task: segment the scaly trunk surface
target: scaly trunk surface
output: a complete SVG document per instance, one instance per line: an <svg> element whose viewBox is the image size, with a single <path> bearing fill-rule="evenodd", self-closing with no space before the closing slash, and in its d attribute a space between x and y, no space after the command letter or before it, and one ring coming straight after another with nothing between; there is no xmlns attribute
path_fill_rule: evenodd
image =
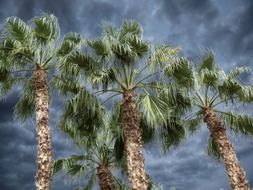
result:
<svg viewBox="0 0 253 190"><path fill-rule="evenodd" d="M236 155L236 153L229 139L226 134L226 130L219 118L211 108L208 107L204 109L204 121L207 125L208 129L210 130L211 136L218 147L218 150L224 162L225 166L230 182L230 184L233 190L250 190L250 188L244 171L240 165L239 161Z"/></svg>
<svg viewBox="0 0 253 190"><path fill-rule="evenodd" d="M142 150L142 145L143 143L141 137L141 130L139 126L140 124L140 117L137 109L135 100L133 92L126 91L123 95L123 100L121 109L122 113L122 126L124 131L125 141L125 149L127 160L128 177L132 187L132 190L146 190L148 186L148 182L144 166L144 160Z"/></svg>
<svg viewBox="0 0 253 190"><path fill-rule="evenodd" d="M112 190L116 189L114 187L113 178L112 174L110 170L107 166L99 165L97 168L97 175L99 179L99 185L101 190Z"/></svg>
<svg viewBox="0 0 253 190"><path fill-rule="evenodd" d="M51 141L51 134L49 126L49 109L48 111L49 103L49 97L47 80L47 76L45 70L41 68L37 68L33 75L33 87L35 94L35 102L36 122L36 126L38 146L37 155L37 165L36 182L36 186L37 190L49 190L51 183L51 162L52 158Z"/></svg>

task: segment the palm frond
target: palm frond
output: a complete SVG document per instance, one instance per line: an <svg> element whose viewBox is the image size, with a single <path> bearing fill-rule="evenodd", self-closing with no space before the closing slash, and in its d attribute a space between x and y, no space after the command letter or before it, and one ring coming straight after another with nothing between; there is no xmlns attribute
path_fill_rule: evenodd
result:
<svg viewBox="0 0 253 190"><path fill-rule="evenodd" d="M105 58L111 56L111 52L110 45L111 45L108 40L104 39L100 39L98 40L88 41L88 45L93 49L91 50L94 50L97 56L99 56L104 59Z"/></svg>
<svg viewBox="0 0 253 190"><path fill-rule="evenodd" d="M118 190L130 190L130 188L125 184L124 183L121 179L114 177L115 184L114 182L115 186L115 188Z"/></svg>
<svg viewBox="0 0 253 190"><path fill-rule="evenodd" d="M0 101L5 99L9 94L11 92L13 85L14 87L15 80L11 78L10 79L3 81L5 82L0 82Z"/></svg>
<svg viewBox="0 0 253 190"><path fill-rule="evenodd" d="M250 69L246 67L235 67L237 68L233 68L227 75L227 77L229 80L238 79L239 76L243 73L249 73L250 71Z"/></svg>
<svg viewBox="0 0 253 190"><path fill-rule="evenodd" d="M143 119L145 119L146 123L151 126L153 126L165 123L167 122L167 119L171 111L169 105L161 99L160 98L147 93L141 95L139 100L138 101L138 105L139 109L142 114Z"/></svg>
<svg viewBox="0 0 253 190"><path fill-rule="evenodd" d="M66 171L70 169L71 167L72 166L79 162L80 161L82 161L86 159L86 157L85 156L77 155L73 155L68 158L60 159L54 161L52 165L52 173L53 175L57 173L62 170L66 170Z"/></svg>
<svg viewBox="0 0 253 190"><path fill-rule="evenodd" d="M207 85L205 86L216 87L218 83L220 78L221 78L221 74L220 70L210 70L206 68L204 69L202 69L199 74L199 78L202 84Z"/></svg>
<svg viewBox="0 0 253 190"><path fill-rule="evenodd" d="M196 113L194 118L186 119L183 121L183 125L185 126L186 130L190 132L190 134L196 133L200 128L201 124L203 123L203 119L201 115L198 115Z"/></svg>
<svg viewBox="0 0 253 190"><path fill-rule="evenodd" d="M16 104L14 108L14 114L16 118L22 120L20 121L24 121L30 117L31 117L35 110L35 96L34 92L32 88L31 80L28 80L22 95L19 99L19 100Z"/></svg>
<svg viewBox="0 0 253 190"><path fill-rule="evenodd" d="M132 51L134 51L137 55L137 56L141 58L142 57L148 52L149 48L148 43L139 38L137 35L131 35L133 36L129 37L128 42L131 46Z"/></svg>
<svg viewBox="0 0 253 190"><path fill-rule="evenodd" d="M86 53L79 50L75 50L70 53L62 60L62 64L60 66L60 70L61 68L63 72L71 76L78 76L81 70L85 72L86 73L90 72L94 70L97 70L98 64L96 60L90 55Z"/></svg>
<svg viewBox="0 0 253 190"><path fill-rule="evenodd" d="M80 34L74 33L69 33L64 36L63 41L57 52L60 56L65 56L75 49L80 47L80 44L82 40Z"/></svg>
<svg viewBox="0 0 253 190"><path fill-rule="evenodd" d="M221 116L227 127L228 127L235 133L240 133L244 135L253 135L253 119L251 116L247 115L235 114L237 113L231 112L221 112Z"/></svg>
<svg viewBox="0 0 253 190"><path fill-rule="evenodd" d="M239 96L240 101L245 102L249 102L253 101L253 87L252 85L250 86L245 85L241 86L241 90L236 94Z"/></svg>
<svg viewBox="0 0 253 190"><path fill-rule="evenodd" d="M67 170L67 174L74 177L75 176L80 176L84 174L84 172L85 172L89 169L88 165L76 164L72 165L71 164Z"/></svg>
<svg viewBox="0 0 253 190"><path fill-rule="evenodd" d="M151 142L152 142L153 139L154 141L155 133L156 132L154 127L148 125L145 119L143 118L142 117L140 123L140 127L142 130L142 140L144 143L145 144Z"/></svg>
<svg viewBox="0 0 253 190"><path fill-rule="evenodd" d="M107 89L110 83L111 85L115 80L116 71L112 68L111 68L107 70L98 70L94 72L93 72L89 75L89 79L91 82L94 88L99 88L97 87L102 86L102 89Z"/></svg>
<svg viewBox="0 0 253 190"><path fill-rule="evenodd" d="M79 138L81 133L81 135L86 137L94 132L96 128L103 127L104 120L103 119L105 114L104 109L96 98L83 88L82 90L79 90L77 94L76 94L70 99L66 102L65 107L64 113L62 116L58 126L59 127L65 132L69 131L69 132L73 138Z"/></svg>
<svg viewBox="0 0 253 190"><path fill-rule="evenodd" d="M194 78L192 66L190 62L186 59L184 58L180 58L178 59L177 59L172 63L165 68L165 75L173 78L178 85L188 88L192 87L194 84Z"/></svg>
<svg viewBox="0 0 253 190"><path fill-rule="evenodd" d="M120 36L121 38L125 38L127 34L133 35L137 35L139 38L143 32L143 29L138 22L131 20L126 20L128 21L124 21L123 25L121 26L119 30L120 30Z"/></svg>
<svg viewBox="0 0 253 190"><path fill-rule="evenodd" d="M180 49L178 48L172 48L166 45L160 45L162 46L155 47L154 51L153 51L149 57L147 64L149 65L151 70L152 70L158 65L162 68L166 67L168 64L172 64L175 58L176 60L176 55L177 55Z"/></svg>
<svg viewBox="0 0 253 190"><path fill-rule="evenodd" d="M182 113L186 111L192 107L192 102L191 98L188 93L188 90L185 88L179 86L179 85L171 83L161 89L158 93L159 98L160 98L164 101L172 108L177 112L182 112Z"/></svg>
<svg viewBox="0 0 253 190"><path fill-rule="evenodd" d="M53 40L55 40L58 38L59 34L59 27L57 18L54 15L50 14L48 15L43 16L39 17L35 17L33 20L34 25L34 31L33 31L35 36L38 40L39 41L43 43Z"/></svg>
<svg viewBox="0 0 253 190"><path fill-rule="evenodd" d="M219 152L217 144L215 143L212 137L209 137L207 151L208 155L212 158L218 161L221 159L221 156Z"/></svg>
<svg viewBox="0 0 253 190"><path fill-rule="evenodd" d="M64 76L56 76L50 81L52 85L58 89L62 94L66 95L70 93L72 93L77 94L79 90L83 89L82 88L79 84L79 81L75 80L77 79L69 76L68 77Z"/></svg>
<svg viewBox="0 0 253 190"><path fill-rule="evenodd" d="M20 19L16 17L8 17L6 21L6 25L7 31L11 38L12 38L18 41L23 44L27 43L27 42L30 38L32 34L31 31L31 29L27 26L25 22Z"/></svg>
<svg viewBox="0 0 253 190"><path fill-rule="evenodd" d="M3 82L9 79L10 75L10 71L8 70L4 67L3 68L0 64L0 82Z"/></svg>
<svg viewBox="0 0 253 190"><path fill-rule="evenodd" d="M216 71L218 69L216 63L215 65L214 56L215 56L214 53L215 52L211 52L207 54L203 57L199 66L198 72L200 73L202 70L206 70L206 69L210 71Z"/></svg>
<svg viewBox="0 0 253 190"><path fill-rule="evenodd" d="M170 118L166 125L164 125L161 129L161 136L163 148L163 149L166 153L170 148L175 147L176 147L184 140L186 133L185 129L182 124L179 118L173 117L171 118Z"/></svg>

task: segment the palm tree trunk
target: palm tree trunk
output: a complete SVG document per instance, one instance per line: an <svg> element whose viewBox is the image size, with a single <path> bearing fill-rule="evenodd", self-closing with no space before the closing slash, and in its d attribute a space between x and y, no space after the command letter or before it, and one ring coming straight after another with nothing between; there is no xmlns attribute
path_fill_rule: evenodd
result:
<svg viewBox="0 0 253 190"><path fill-rule="evenodd" d="M112 174L110 170L107 166L99 165L97 168L97 175L99 179L99 185L101 190L114 190L115 186L114 188L113 178Z"/></svg>
<svg viewBox="0 0 253 190"><path fill-rule="evenodd" d="M143 143L141 137L141 130L139 126L140 124L140 118L136 105L134 97L134 93L130 91L126 91L123 95L123 100L121 109L122 113L122 126L124 131L125 141L125 149L127 160L128 177L131 184L133 190L146 190L148 186L148 182L144 166L144 160L142 150L142 145Z"/></svg>
<svg viewBox="0 0 253 190"><path fill-rule="evenodd" d="M47 76L45 70L41 68L37 68L37 69L33 74L33 86L35 94L35 103L36 123L36 127L38 144L37 157L37 167L36 182L36 186L37 190L49 190L51 183L51 162L52 158L51 141L51 134L49 126L49 109L48 111L49 103L49 97L47 80Z"/></svg>
<svg viewBox="0 0 253 190"><path fill-rule="evenodd" d="M205 108L204 111L204 121L207 125L207 126L211 133L211 137L213 138L218 147L218 150L224 162L225 166L230 182L230 184L233 190L250 190L250 188L248 182L246 178L246 175L240 164L235 151L229 139L226 134L226 130L219 118L211 108Z"/></svg>

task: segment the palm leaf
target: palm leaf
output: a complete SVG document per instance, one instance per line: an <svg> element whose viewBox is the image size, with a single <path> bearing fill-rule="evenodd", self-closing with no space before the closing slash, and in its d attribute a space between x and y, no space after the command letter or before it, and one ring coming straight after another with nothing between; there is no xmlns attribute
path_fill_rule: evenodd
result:
<svg viewBox="0 0 253 190"><path fill-rule="evenodd" d="M203 123L203 119L201 115L196 115L194 118L190 119L185 119L183 122L184 127L185 125L186 130L190 132L191 134L195 133L199 130L202 123Z"/></svg>
<svg viewBox="0 0 253 190"><path fill-rule="evenodd" d="M221 116L226 125L235 133L239 133L246 135L253 135L253 118L248 115L243 115L237 114L233 112L223 112L222 111Z"/></svg>
<svg viewBox="0 0 253 190"><path fill-rule="evenodd" d="M239 76L243 73L248 73L250 72L249 68L245 67L237 67L235 68L234 68L227 74L227 78L230 80L236 79L237 80Z"/></svg>
<svg viewBox="0 0 253 190"><path fill-rule="evenodd" d="M208 144L207 152L210 157L216 159L214 160L218 160L218 162L221 158L221 156L219 152L218 147L214 141L212 137L209 137Z"/></svg>
<svg viewBox="0 0 253 190"><path fill-rule="evenodd" d="M146 123L151 126L154 126L158 124L166 123L167 121L167 119L171 111L168 104L158 97L146 93L146 94L141 95L141 96L138 103L139 110L141 111L143 119L145 119Z"/></svg>
<svg viewBox="0 0 253 190"><path fill-rule="evenodd" d="M167 76L171 76L175 81L178 85L183 86L187 88L192 87L194 84L194 77L192 68L191 64L187 59L183 58L179 58L165 68L165 75Z"/></svg>
<svg viewBox="0 0 253 190"><path fill-rule="evenodd" d="M179 48L172 48L166 45L160 45L162 46L157 46L151 54L148 60L147 64L150 65L150 69L153 70L159 64L160 67L162 68L167 66L168 67L167 65L172 63L174 60L179 51Z"/></svg>
<svg viewBox="0 0 253 190"><path fill-rule="evenodd" d="M172 117L167 123L167 124L162 127L161 130L161 137L164 151L167 152L170 148L175 147L176 147L184 140L186 133L185 129L180 121L180 119L175 117Z"/></svg>
<svg viewBox="0 0 253 190"><path fill-rule="evenodd" d="M59 48L57 53L61 56L65 56L75 49L80 47L80 44L82 40L80 34L74 33L69 33L65 35L62 43L60 47Z"/></svg>
<svg viewBox="0 0 253 190"><path fill-rule="evenodd" d="M199 66L198 72L201 73L202 70L206 70L206 69L210 71L215 71L217 70L217 66L214 61L214 54L215 53L211 52L209 53L203 57L203 58Z"/></svg>
<svg viewBox="0 0 253 190"><path fill-rule="evenodd" d="M120 36L121 38L125 38L126 36L126 35L130 34L133 35L137 35L139 38L140 36L143 32L143 29L138 22L131 20L127 20L129 21L124 21L124 22L120 29L119 28L120 32Z"/></svg>
<svg viewBox="0 0 253 190"><path fill-rule="evenodd" d="M22 95L19 100L16 104L14 108L14 113L15 117L21 120L22 121L24 121L30 117L31 117L35 110L35 96L34 92L32 88L32 81L30 80L28 80L25 85L25 88Z"/></svg>
<svg viewBox="0 0 253 190"><path fill-rule="evenodd" d="M77 155L73 155L68 158L60 159L54 161L52 165L52 173L53 175L57 173L61 170L70 170L71 167L80 161L82 161L86 159L86 157L84 156Z"/></svg>
<svg viewBox="0 0 253 190"><path fill-rule="evenodd" d="M11 38L12 38L22 43L22 44L27 43L27 42L31 37L32 34L30 29L25 23L25 22L20 19L16 17L8 17L6 21L6 27L8 31L8 32L11 36Z"/></svg>
<svg viewBox="0 0 253 190"><path fill-rule="evenodd" d="M56 40L58 38L59 32L59 28L57 18L53 15L44 15L46 16L39 17L35 17L33 20L35 26L34 27L34 34L35 36L38 40L39 41L44 43L52 40Z"/></svg>

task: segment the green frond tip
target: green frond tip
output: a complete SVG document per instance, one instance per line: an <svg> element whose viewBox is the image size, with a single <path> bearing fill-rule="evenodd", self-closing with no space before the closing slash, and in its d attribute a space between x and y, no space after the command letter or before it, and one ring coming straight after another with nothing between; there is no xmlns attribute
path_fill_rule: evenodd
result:
<svg viewBox="0 0 253 190"><path fill-rule="evenodd" d="M128 21L124 21L124 22L120 29L120 33L123 38L124 35L124 38L127 34L136 35L140 37L143 32L143 29L139 23L135 21L131 20L126 20Z"/></svg>
<svg viewBox="0 0 253 190"><path fill-rule="evenodd" d="M216 71L218 69L217 66L214 61L214 52L211 52L209 53L203 57L203 58L199 66L198 72L200 73L202 70L206 69L210 71Z"/></svg>
<svg viewBox="0 0 253 190"><path fill-rule="evenodd" d="M57 18L54 15L50 14L51 15L47 15L39 17L35 17L33 20L35 26L34 27L34 34L37 39L41 42L45 42L58 39L59 33L59 27Z"/></svg>
<svg viewBox="0 0 253 190"><path fill-rule="evenodd" d="M250 69L246 67L237 67L233 69L227 74L227 78L230 80L236 79L237 80L239 76L243 73L249 73L250 71Z"/></svg>
<svg viewBox="0 0 253 190"><path fill-rule="evenodd" d="M107 40L103 39L101 39L97 40L89 41L87 42L90 47L95 51L96 55L100 56L101 58L105 58L110 56L111 55L110 44Z"/></svg>
<svg viewBox="0 0 253 190"><path fill-rule="evenodd" d="M11 38L13 37L16 40L22 43L28 42L27 41L31 36L31 31L29 27L27 26L25 22L20 19L16 17L11 17L6 19L6 25L7 31Z"/></svg>
<svg viewBox="0 0 253 190"><path fill-rule="evenodd" d="M76 33L70 33L65 35L62 43L59 49L58 50L57 54L59 54L61 56L65 56L70 53L70 52L75 50L79 48L81 44L82 38L81 40L81 35Z"/></svg>
<svg viewBox="0 0 253 190"><path fill-rule="evenodd" d="M227 127L229 127L232 131L236 133L240 133L244 135L253 135L253 119L251 116L247 115L240 115L233 112L227 112L225 113L221 113L221 116Z"/></svg>
<svg viewBox="0 0 253 190"><path fill-rule="evenodd" d="M168 118L171 111L168 104L158 97L146 93L146 94L141 95L141 96L138 103L139 110L141 111L142 115L142 116L145 121L149 126L153 126L166 123Z"/></svg>
<svg viewBox="0 0 253 190"><path fill-rule="evenodd" d="M76 51L73 51L69 54L68 54L64 60L62 66L61 64L61 69L67 74L71 76L77 76L80 72L81 70L87 73L93 71L94 69L96 70L99 65L97 61L90 55L83 52L79 50L74 50Z"/></svg>
<svg viewBox="0 0 253 190"><path fill-rule="evenodd" d="M193 86L194 84L194 77L193 73L192 64L185 58L180 58L178 59L177 59L166 67L164 73L165 71L165 75L173 78L178 85L188 88Z"/></svg>
<svg viewBox="0 0 253 190"><path fill-rule="evenodd" d="M230 98L232 99L239 98L240 101L245 102L249 102L253 101L253 86L249 85L244 85L242 84L238 81L234 79L227 79L219 86L218 87L219 92L222 99Z"/></svg>

